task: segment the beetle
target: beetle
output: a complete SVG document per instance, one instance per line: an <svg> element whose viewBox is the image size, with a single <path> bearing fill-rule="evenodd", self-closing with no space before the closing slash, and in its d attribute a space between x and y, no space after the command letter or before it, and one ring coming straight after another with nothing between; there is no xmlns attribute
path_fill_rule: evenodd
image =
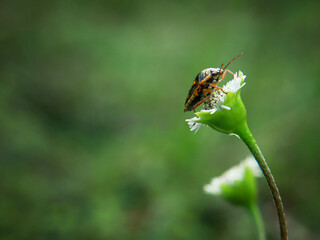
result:
<svg viewBox="0 0 320 240"><path fill-rule="evenodd" d="M243 54L243 52L233 59L222 69L223 63L220 68L208 68L203 70L196 76L190 89L185 103L184 112L193 110L195 112L195 108L202 104L207 99L210 105L210 102L209 96L215 89L219 89L226 94L221 87L216 86L223 80L227 72L233 75L235 74L226 69L230 63Z"/></svg>

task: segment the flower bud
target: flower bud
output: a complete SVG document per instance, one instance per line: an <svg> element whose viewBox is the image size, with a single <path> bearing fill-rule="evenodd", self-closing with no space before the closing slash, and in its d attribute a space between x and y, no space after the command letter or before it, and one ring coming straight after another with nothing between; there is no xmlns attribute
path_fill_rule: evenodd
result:
<svg viewBox="0 0 320 240"><path fill-rule="evenodd" d="M250 207L256 203L257 194L257 190L256 186L255 177L261 177L262 173L257 163L253 157L248 157L238 165L233 167L225 172L221 176L213 178L209 184L205 185L204 190L207 193L222 197L229 202L235 205L238 205L246 207Z"/></svg>

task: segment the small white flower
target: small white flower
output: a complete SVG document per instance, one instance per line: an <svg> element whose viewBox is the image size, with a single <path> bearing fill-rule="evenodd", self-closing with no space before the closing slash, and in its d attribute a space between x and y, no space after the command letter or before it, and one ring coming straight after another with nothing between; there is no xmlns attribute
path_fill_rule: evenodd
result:
<svg viewBox="0 0 320 240"><path fill-rule="evenodd" d="M256 177L261 177L262 173L259 166L256 161L253 157L249 156L238 165L235 166L228 170L220 176L218 177L212 178L211 183L204 186L204 191L209 194L217 195L221 195L222 191L222 186L225 185L233 185L236 181L240 181L243 180L246 168L249 168Z"/></svg>
<svg viewBox="0 0 320 240"><path fill-rule="evenodd" d="M231 107L224 104L227 97L227 94L223 93L225 92L231 92L235 94L245 85L245 79L246 77L240 70L239 73L235 73L234 78L223 86L223 92L220 90L214 91L210 97L211 102L205 101L204 106L200 112L208 112L211 114L213 114L218 111L228 110L229 112L231 109ZM190 128L190 132L195 130L195 134L203 124L202 123L198 123L195 121L199 120L203 120L199 117L195 117L193 118L185 120L187 121Z"/></svg>
<svg viewBox="0 0 320 240"><path fill-rule="evenodd" d="M194 131L195 129L195 133L198 131L203 124L202 123L198 123L194 121L199 120L201 119L198 117L193 117L195 118L187 119L186 120L190 128L190 131Z"/></svg>
<svg viewBox="0 0 320 240"><path fill-rule="evenodd" d="M240 89L247 83L243 82L245 81L246 75L243 75L243 72L239 71L239 74L235 72L234 79L226 83L227 84L223 86L223 90L226 92L232 92L236 94L239 90Z"/></svg>

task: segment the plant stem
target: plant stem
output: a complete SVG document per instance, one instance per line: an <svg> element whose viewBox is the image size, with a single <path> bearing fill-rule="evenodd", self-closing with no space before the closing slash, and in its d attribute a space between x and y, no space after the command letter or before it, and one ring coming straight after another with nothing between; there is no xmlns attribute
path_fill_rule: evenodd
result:
<svg viewBox="0 0 320 240"><path fill-rule="evenodd" d="M257 205L256 204L252 204L252 205L248 207L248 209L252 216L256 225L258 234L260 240L266 240L265 230L263 220L261 216L261 214Z"/></svg>
<svg viewBox="0 0 320 240"><path fill-rule="evenodd" d="M281 239L283 240L287 240L288 239L287 228L286 220L283 206L280 194L271 171L268 166L263 155L262 154L246 123L244 125L235 132L243 141L247 146L255 158L259 165L268 183L270 189L272 193L275 205L277 209L281 235Z"/></svg>

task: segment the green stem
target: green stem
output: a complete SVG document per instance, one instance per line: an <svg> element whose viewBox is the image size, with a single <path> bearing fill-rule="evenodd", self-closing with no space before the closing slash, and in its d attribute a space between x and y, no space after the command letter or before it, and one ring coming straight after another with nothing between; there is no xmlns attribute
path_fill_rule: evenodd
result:
<svg viewBox="0 0 320 240"><path fill-rule="evenodd" d="M280 227L281 237L282 240L286 240L288 239L287 228L286 220L283 206L280 194L271 171L268 166L261 152L246 123L244 125L235 132L243 141L247 146L255 158L259 165L268 183L270 189L272 193L275 204L277 210L279 222Z"/></svg>
<svg viewBox="0 0 320 240"><path fill-rule="evenodd" d="M263 220L261 216L261 214L257 205L256 204L252 204L252 205L248 207L248 209L252 216L256 225L258 234L260 240L266 240L266 238L264 226Z"/></svg>

